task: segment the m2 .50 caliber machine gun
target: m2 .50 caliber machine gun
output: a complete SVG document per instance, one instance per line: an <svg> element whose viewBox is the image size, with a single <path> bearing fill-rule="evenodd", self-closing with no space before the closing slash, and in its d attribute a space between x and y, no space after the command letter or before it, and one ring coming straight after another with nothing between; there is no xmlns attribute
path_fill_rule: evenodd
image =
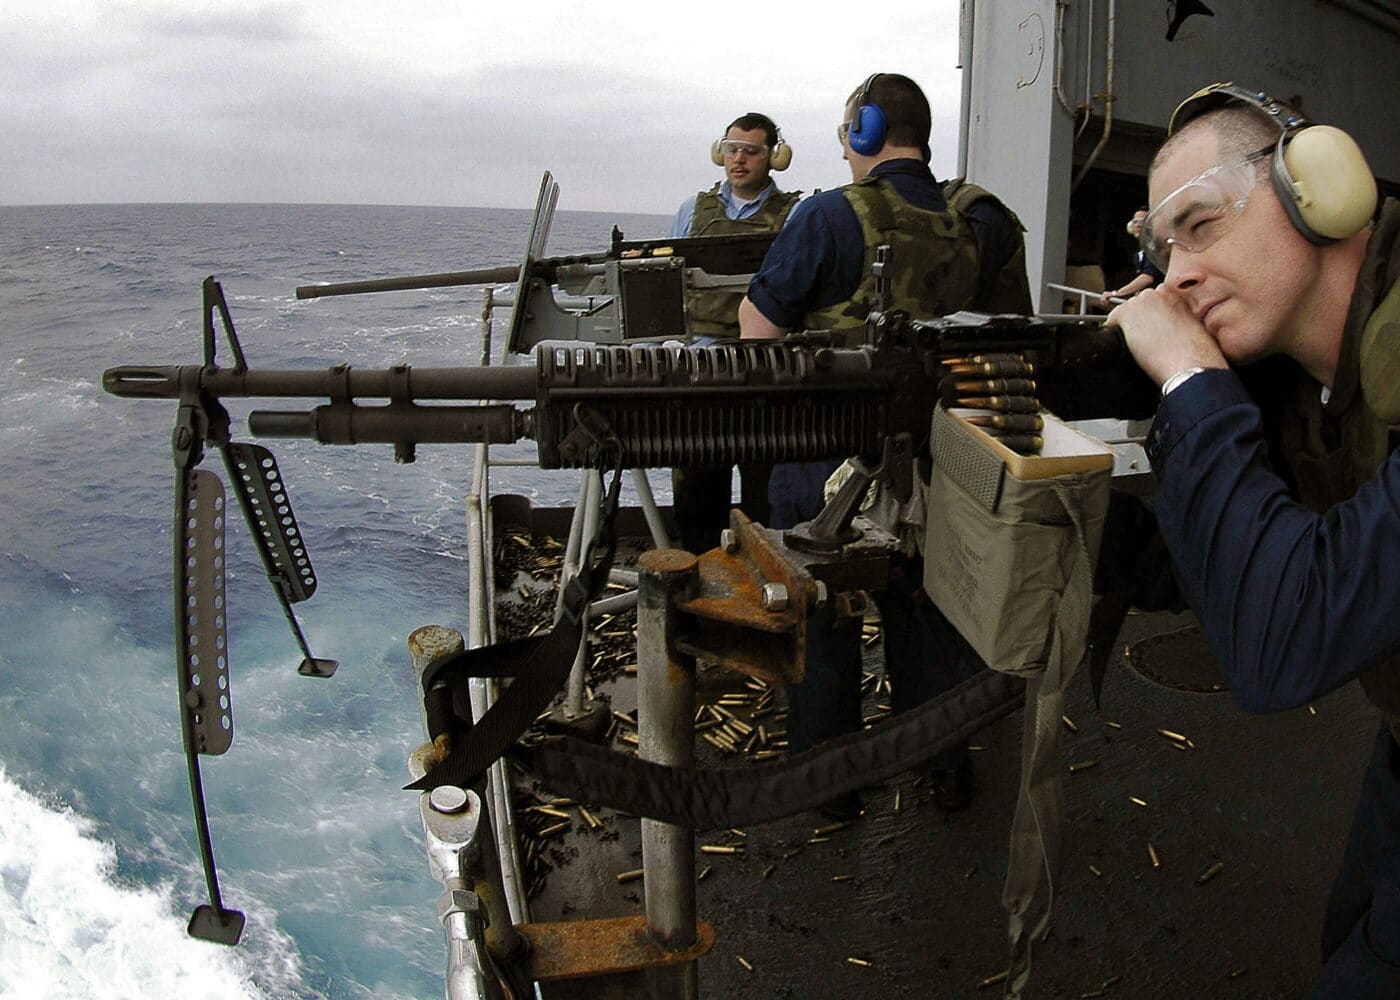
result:
<svg viewBox="0 0 1400 1000"><path fill-rule="evenodd" d="M175 570L176 639L183 726L200 841L213 906L197 909L191 932L218 940L237 940L243 918L220 904L199 780L197 755L225 753L233 738L223 592L224 487L216 474L199 468L207 444L218 447L268 572L305 656L302 673L328 677L336 662L311 655L290 606L312 595L317 583L274 457L264 446L234 441L224 399L245 398L324 400L312 409L256 409L247 418L253 437L304 437L328 444L390 444L398 461L412 462L418 445L536 441L539 467L613 470L723 463L857 459L862 473L841 493L831 518L801 539L808 549L834 551L846 542L865 484L879 478L897 496L908 496L916 456L925 448L933 409L948 386L948 359L1016 353L1031 367L1035 397L1064 419L1148 416L1156 396L1125 351L1119 335L1092 318L959 315L921 320L897 313L872 314L863 347L838 347L818 331L776 342L725 342L711 346L540 344L533 366L357 369L345 364L322 370L267 370L248 366L218 282L204 282L203 364L179 366L133 365L106 370L102 387L120 397L178 401L172 446L176 465ZM216 312L233 354L232 366L216 361ZM575 580L575 606L586 597L587 584ZM778 650L800 659L801 641Z"/></svg>

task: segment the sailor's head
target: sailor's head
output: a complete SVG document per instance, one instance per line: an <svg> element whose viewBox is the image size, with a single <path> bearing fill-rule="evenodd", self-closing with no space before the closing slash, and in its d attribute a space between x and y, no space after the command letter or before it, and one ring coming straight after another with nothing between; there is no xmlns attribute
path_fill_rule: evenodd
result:
<svg viewBox="0 0 1400 1000"><path fill-rule="evenodd" d="M862 180L875 164L884 160L903 157L921 158L926 163L930 158L931 111L928 100L919 86L907 76L889 73L874 73L852 92L846 103L838 134L843 150L843 156L851 166L853 180Z"/></svg>
<svg viewBox="0 0 1400 1000"><path fill-rule="evenodd" d="M722 166L733 191L741 197L747 199L756 196L768 185L770 171L785 169L791 157L790 150L782 141L778 127L768 116L755 112L749 112L735 119L727 128L723 137L715 142L712 149L712 158L716 164Z"/></svg>
<svg viewBox="0 0 1400 1000"><path fill-rule="evenodd" d="M1144 223L1140 244L1167 277L1161 287L1182 299L1232 362L1249 363L1275 352L1297 356L1315 324L1314 312L1336 273L1355 277L1351 262L1364 252L1376 199L1375 182L1355 142L1339 129L1311 124L1292 108L1265 95L1226 83L1203 89L1182 104L1172 118L1168 138L1149 167L1149 212Z"/></svg>

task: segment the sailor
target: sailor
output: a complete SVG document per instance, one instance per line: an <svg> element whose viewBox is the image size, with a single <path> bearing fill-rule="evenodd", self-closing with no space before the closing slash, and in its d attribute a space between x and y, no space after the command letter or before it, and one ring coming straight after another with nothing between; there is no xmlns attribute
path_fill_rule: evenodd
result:
<svg viewBox="0 0 1400 1000"><path fill-rule="evenodd" d="M1344 131L1310 122L1267 95L1226 84L1205 88L1179 106L1149 172L1150 209L1141 241L1166 277L1110 313L1142 368L1161 385L1163 397L1147 442L1159 489L1151 502L1188 602L1199 618L1237 703L1248 712L1272 712L1307 704L1355 678L1384 717L1322 925L1322 967L1313 997L1400 998L1400 627L1400 456L1393 451L1400 400L1400 203L1387 198L1376 214L1377 188L1360 148Z"/></svg>
<svg viewBox="0 0 1400 1000"><path fill-rule="evenodd" d="M688 198L678 209L666 236L676 238L769 232L780 229L802 193L780 191L769 174L787 169L793 154L771 117L751 111L734 120L711 146L711 162L724 168L726 179ZM717 546L721 529L727 527L732 494L732 468L725 465L673 469L673 511L684 548L698 554ZM686 297L689 332L702 337L738 337L737 309L743 293L737 290L691 290ZM741 507L750 518L763 524L768 518L767 487L770 464L740 464Z"/></svg>
<svg viewBox="0 0 1400 1000"><path fill-rule="evenodd" d="M858 343L875 300L874 256L878 245L892 248L887 308L905 310L917 317L939 316L965 309L1023 313L1031 312L1020 223L994 196L969 184L959 196L962 209L951 203L928 167L932 111L916 82L898 74L874 73L849 95L837 133L853 184L812 196L798 205L751 282L738 314L743 338L776 338L797 330L830 330L839 341ZM922 533L885 523L903 536L905 551L892 561L890 589L877 597L884 628L886 662L896 711L908 710L952 686L982 665L922 591ZM859 622L816 624L808 648L805 680L788 688L790 747L796 752L861 727ZM823 485L833 466L824 462L776 466L770 482L770 526L784 528L812 519L821 508ZM965 743L941 755L932 763L934 801L947 810L963 808L972 801L973 781ZM861 809L858 793L831 803L825 811L838 818L856 815Z"/></svg>

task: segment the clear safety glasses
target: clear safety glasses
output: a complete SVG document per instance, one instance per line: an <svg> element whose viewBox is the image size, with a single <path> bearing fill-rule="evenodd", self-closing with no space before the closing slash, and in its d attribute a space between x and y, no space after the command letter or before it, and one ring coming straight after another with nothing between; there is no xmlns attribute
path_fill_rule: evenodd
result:
<svg viewBox="0 0 1400 1000"><path fill-rule="evenodd" d="M1143 223L1140 245L1154 265L1166 274L1174 246L1193 253L1202 251L1215 243L1228 231L1245 207L1257 180L1256 161L1274 151L1272 144L1232 163L1218 165L1199 174L1164 197L1149 213Z"/></svg>
<svg viewBox="0 0 1400 1000"><path fill-rule="evenodd" d="M727 158L736 156L741 153L750 157L758 157L767 155L769 148L766 144L756 144L737 140L725 139L719 141L719 147L722 155Z"/></svg>

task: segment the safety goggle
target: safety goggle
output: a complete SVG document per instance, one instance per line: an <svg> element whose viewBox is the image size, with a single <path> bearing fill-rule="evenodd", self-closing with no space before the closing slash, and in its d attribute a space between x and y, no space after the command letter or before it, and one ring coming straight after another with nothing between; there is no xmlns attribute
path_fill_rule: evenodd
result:
<svg viewBox="0 0 1400 1000"><path fill-rule="evenodd" d="M765 144L756 144L738 140L724 139L719 141L719 148L723 157L731 157L743 154L752 157L766 156L770 148Z"/></svg>
<svg viewBox="0 0 1400 1000"><path fill-rule="evenodd" d="M1189 180L1163 198L1149 213L1144 221L1139 241L1149 260L1164 273L1168 270L1172 251L1175 246L1192 253L1203 251L1222 238L1245 207L1257 180L1255 162L1274 151L1272 144L1232 163L1217 165Z"/></svg>

